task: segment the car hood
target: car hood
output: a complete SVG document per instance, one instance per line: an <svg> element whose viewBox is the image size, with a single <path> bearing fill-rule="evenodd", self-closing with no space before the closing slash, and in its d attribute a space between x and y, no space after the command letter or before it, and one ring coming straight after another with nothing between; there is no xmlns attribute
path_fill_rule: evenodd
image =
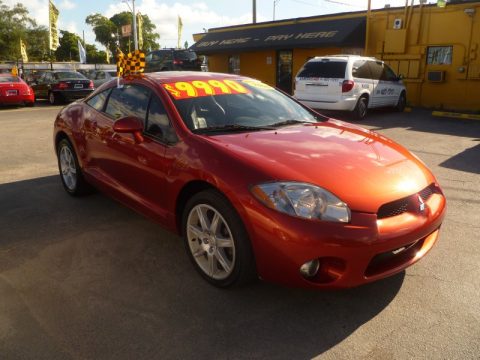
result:
<svg viewBox="0 0 480 360"><path fill-rule="evenodd" d="M212 136L205 137L211 144L250 165L265 176L265 181L274 181L278 180L306 182L320 186L334 194L350 206L351 210L375 213L382 204L416 193L435 181L434 177L422 162L407 150L386 137L354 125L336 120L331 120L321 123L290 126L281 128L275 131L263 131Z"/></svg>

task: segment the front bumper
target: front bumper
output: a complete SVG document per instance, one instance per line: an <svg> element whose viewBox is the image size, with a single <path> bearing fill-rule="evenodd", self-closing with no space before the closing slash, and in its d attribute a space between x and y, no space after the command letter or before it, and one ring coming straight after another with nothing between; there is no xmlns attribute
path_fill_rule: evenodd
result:
<svg viewBox="0 0 480 360"><path fill-rule="evenodd" d="M346 224L312 221L291 217L266 208L259 204L250 203L248 227L255 253L258 273L262 279L291 286L322 288L340 288L353 287L393 275L418 261L432 248L438 237L439 230L445 214L446 200L442 194L434 193L425 203L425 210L418 213L407 212L393 217L377 220L376 214L353 212L351 222ZM315 277L307 279L301 275L299 270L302 264L313 259L320 259L320 270Z"/></svg>

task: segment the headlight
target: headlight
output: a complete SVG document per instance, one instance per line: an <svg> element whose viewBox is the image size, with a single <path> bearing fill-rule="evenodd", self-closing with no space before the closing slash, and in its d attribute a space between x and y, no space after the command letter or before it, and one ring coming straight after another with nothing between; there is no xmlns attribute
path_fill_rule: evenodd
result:
<svg viewBox="0 0 480 360"><path fill-rule="evenodd" d="M350 221L350 210L346 204L330 192L320 187L305 183L289 182L273 182L254 186L251 190L255 197L261 202L268 207L287 214L303 218L346 223Z"/></svg>

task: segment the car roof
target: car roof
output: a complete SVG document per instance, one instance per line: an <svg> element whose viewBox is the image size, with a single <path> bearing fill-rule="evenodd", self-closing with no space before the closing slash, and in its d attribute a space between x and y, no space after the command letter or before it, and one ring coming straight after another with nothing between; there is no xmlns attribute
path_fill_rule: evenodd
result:
<svg viewBox="0 0 480 360"><path fill-rule="evenodd" d="M310 61L319 61L323 59L339 60L343 60L348 61L349 59L358 60L365 60L382 61L372 57L368 57L357 55L329 55L325 56L317 56L309 60Z"/></svg>
<svg viewBox="0 0 480 360"><path fill-rule="evenodd" d="M161 83L166 83L182 81L202 80L205 81L211 80L232 79L248 79L250 78L239 75L233 74L217 73L211 72L189 71L163 71L161 72L145 73L144 76L156 82Z"/></svg>

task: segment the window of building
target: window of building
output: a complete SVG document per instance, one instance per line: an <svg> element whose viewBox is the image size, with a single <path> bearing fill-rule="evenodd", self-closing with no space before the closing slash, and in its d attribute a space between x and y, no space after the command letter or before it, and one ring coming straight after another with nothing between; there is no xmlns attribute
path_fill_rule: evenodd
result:
<svg viewBox="0 0 480 360"><path fill-rule="evenodd" d="M228 63L228 69L229 73L238 74L240 74L240 59L239 55L231 55L233 56L229 56Z"/></svg>
<svg viewBox="0 0 480 360"><path fill-rule="evenodd" d="M452 60L453 46L429 46L427 53L427 64L432 65L447 65L452 64Z"/></svg>

